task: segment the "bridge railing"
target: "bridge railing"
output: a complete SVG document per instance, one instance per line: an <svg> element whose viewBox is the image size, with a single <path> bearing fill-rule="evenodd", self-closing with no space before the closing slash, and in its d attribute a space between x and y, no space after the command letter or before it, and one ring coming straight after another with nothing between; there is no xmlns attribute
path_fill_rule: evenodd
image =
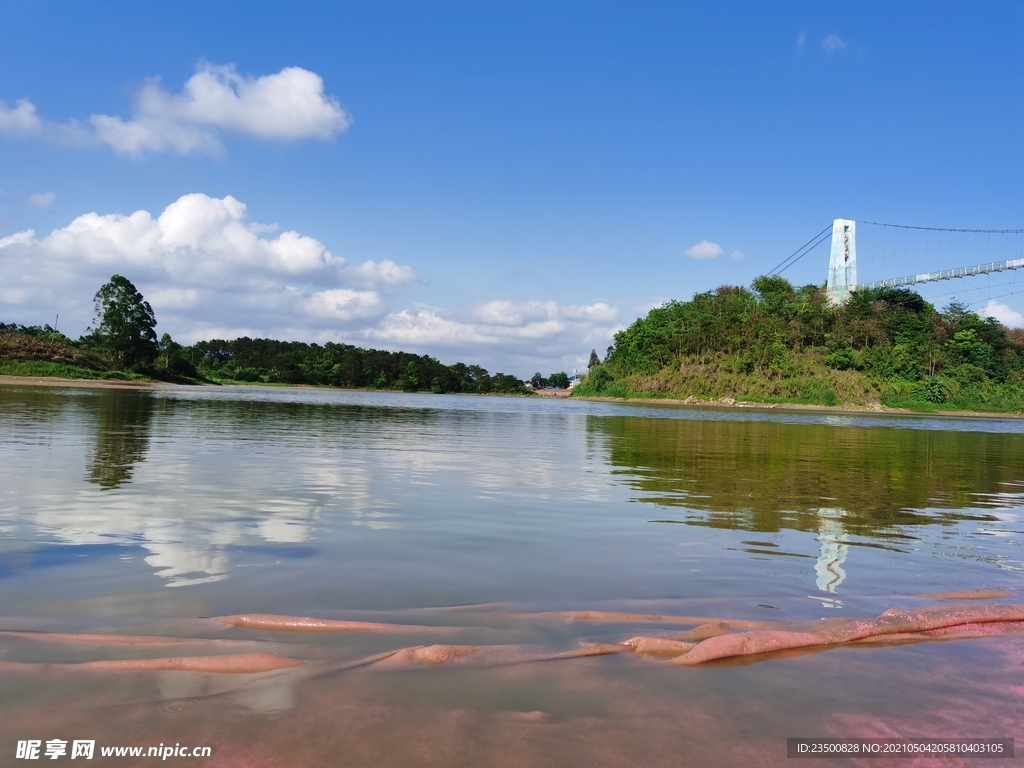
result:
<svg viewBox="0 0 1024 768"><path fill-rule="evenodd" d="M878 289L905 286L921 283L973 276L983 274L1024 268L1024 258L1021 258L970 266L883 280L857 285L855 290L874 290Z"/></svg>

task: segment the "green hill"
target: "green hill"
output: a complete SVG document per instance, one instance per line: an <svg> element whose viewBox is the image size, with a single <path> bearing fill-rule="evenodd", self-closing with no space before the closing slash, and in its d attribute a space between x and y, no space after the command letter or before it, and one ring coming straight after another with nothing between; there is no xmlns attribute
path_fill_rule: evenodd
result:
<svg viewBox="0 0 1024 768"><path fill-rule="evenodd" d="M669 301L617 334L604 362L593 366L574 394L619 397L660 397L837 405L907 407L922 410L964 410L1019 413L1024 411L1024 330L1010 330L954 301L940 312L912 290L894 289L855 292L843 308L828 304L823 288L815 286L794 287L782 277L759 277L749 289L727 286L696 295L689 302Z"/></svg>

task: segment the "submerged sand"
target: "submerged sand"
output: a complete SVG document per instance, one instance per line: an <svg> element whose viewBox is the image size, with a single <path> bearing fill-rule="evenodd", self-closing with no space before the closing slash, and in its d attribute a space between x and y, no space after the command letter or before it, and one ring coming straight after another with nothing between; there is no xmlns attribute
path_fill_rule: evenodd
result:
<svg viewBox="0 0 1024 768"><path fill-rule="evenodd" d="M162 651L143 642L128 655L122 635L62 635L58 644L82 644L85 656L103 656L109 643L115 657L70 663L0 664L0 733L8 739L89 738L98 744L178 744L211 746L205 765L273 768L296 765L571 766L786 765L786 737L887 738L1008 738L1020 730L1024 684L1024 607L1015 604L970 602L889 611L873 618L794 622L755 622L708 617L583 611L566 614L507 614L502 621L569 626L584 642L574 651L553 654L515 643L406 645L394 628L440 633L460 630L458 622L430 627L248 613L205 621L211 632L291 648L291 654L263 652L144 657ZM724 640L755 664L679 669L664 649L686 653ZM391 650L367 657L336 651L326 657L309 643L333 631L346 638L396 638ZM637 637L621 640L640 625L661 625L663 636L647 635L657 652L641 653ZM972 760L902 760L901 765L972 765ZM801 643L809 636L828 641L834 653L816 653ZM679 624L697 625L689 642L670 639ZM619 642L588 642L587 637L607 635L611 624ZM46 633L38 633L30 649L46 647ZM776 643L771 649L751 639L768 637ZM182 622L182 629L196 630L194 619ZM880 642L867 647L856 643L867 638ZM211 642L210 637L190 637L190 642ZM929 642L957 637L958 643ZM855 758L838 764L861 765Z"/></svg>

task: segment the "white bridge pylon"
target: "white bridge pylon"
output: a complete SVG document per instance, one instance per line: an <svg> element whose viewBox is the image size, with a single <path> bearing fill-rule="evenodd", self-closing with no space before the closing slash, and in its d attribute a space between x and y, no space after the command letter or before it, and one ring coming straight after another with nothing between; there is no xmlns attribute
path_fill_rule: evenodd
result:
<svg viewBox="0 0 1024 768"><path fill-rule="evenodd" d="M826 291L829 301L835 305L841 305L845 303L851 292L857 289L856 247L856 222L848 219L835 219L833 223L828 277L826 285Z"/></svg>
<svg viewBox="0 0 1024 768"><path fill-rule="evenodd" d="M862 284L857 284L857 270L856 221L847 219L837 219L833 221L829 268L826 289L828 300L835 305L843 305L854 290L890 288L1024 268L1024 258L1017 258L888 279ZM993 234L1021 234L1024 230L968 230L973 232L985 232ZM967 230L943 230L963 232Z"/></svg>

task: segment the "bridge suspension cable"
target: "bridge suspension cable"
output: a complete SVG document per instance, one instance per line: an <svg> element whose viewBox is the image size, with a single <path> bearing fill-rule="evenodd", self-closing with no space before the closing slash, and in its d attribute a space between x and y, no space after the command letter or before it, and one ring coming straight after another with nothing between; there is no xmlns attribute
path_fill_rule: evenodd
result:
<svg viewBox="0 0 1024 768"><path fill-rule="evenodd" d="M882 223L866 221L860 221L859 224L911 230L984 234L1024 234L1024 229L974 229L952 228L928 227Z"/></svg>
<svg viewBox="0 0 1024 768"><path fill-rule="evenodd" d="M768 273L773 276L779 275L813 250L819 245L829 238L832 231L832 225L830 224L803 245Z"/></svg>

